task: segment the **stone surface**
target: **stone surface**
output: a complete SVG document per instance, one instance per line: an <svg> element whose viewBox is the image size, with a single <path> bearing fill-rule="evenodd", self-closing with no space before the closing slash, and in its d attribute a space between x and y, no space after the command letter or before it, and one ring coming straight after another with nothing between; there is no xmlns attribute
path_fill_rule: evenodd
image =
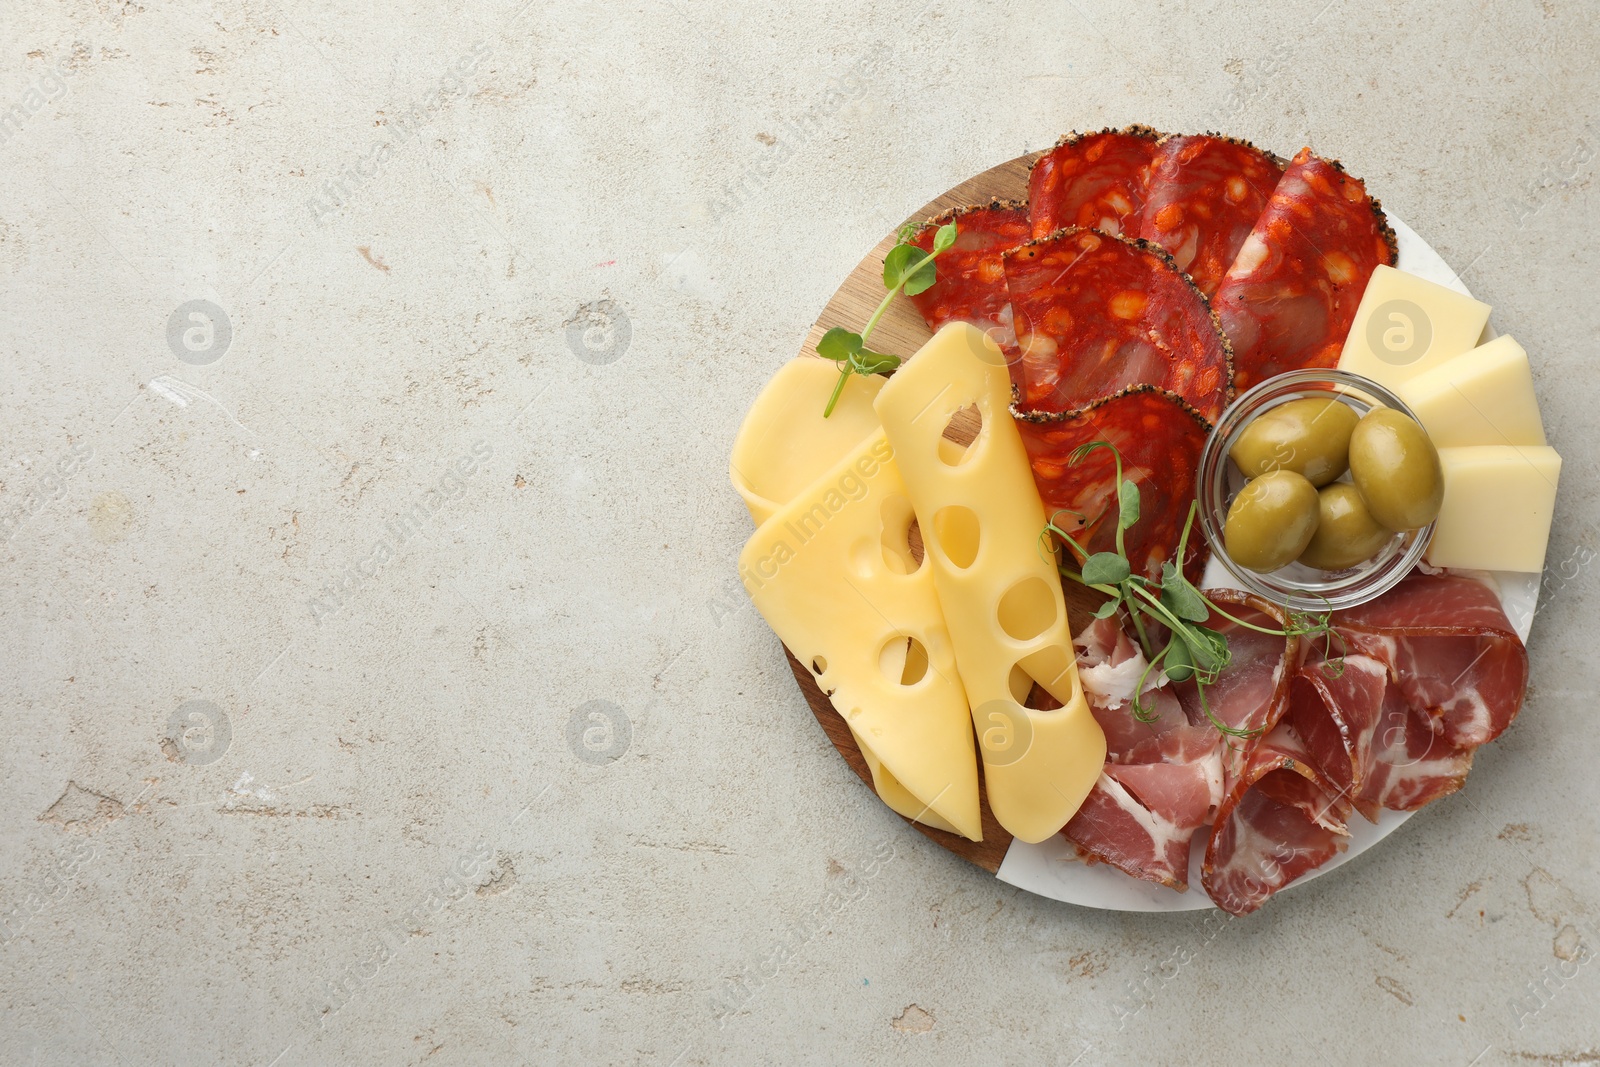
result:
<svg viewBox="0 0 1600 1067"><path fill-rule="evenodd" d="M821 6L265 3L73 2L0 7L0 344L0 612L8 637L0 665L0 1062L89 1064L1011 1062L1305 1062L1592 1063L1600 1056L1600 897L1593 635L1600 619L1593 421L1600 24L1582 0L1489 4L1225 3ZM848 270L903 214L970 174L1079 128L1133 121L1168 129L1222 128L1288 154L1305 142L1341 159L1449 259L1533 356L1549 435L1567 458L1526 711L1508 736L1481 754L1466 792L1425 811L1379 849L1248 919L1091 913L1014 891L914 835L856 782L807 712L773 637L731 580L748 520L724 476L740 414Z"/></svg>

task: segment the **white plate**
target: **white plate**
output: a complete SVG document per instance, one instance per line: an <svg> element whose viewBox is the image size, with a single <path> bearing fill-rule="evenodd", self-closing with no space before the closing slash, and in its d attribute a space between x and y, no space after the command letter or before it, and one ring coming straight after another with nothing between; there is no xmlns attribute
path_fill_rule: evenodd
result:
<svg viewBox="0 0 1600 1067"><path fill-rule="evenodd" d="M1190 856L1189 891L1182 893L1134 878L1106 864L1087 865L1078 859L1072 846L1058 834L1040 845L1013 841L996 875L1000 880L1039 895L1082 906L1121 911L1161 912L1197 910L1215 906L1200 886L1203 837L1199 834ZM1391 214L1387 215L1398 240L1398 268L1471 296L1466 287L1438 254L1408 226ZM1527 642L1540 586L1540 574L1497 572L1488 576L1498 588L1506 614L1523 641ZM1376 825L1357 817L1350 824L1350 838L1346 851L1285 887L1296 887L1355 858L1393 832L1414 813L1383 811ZM1226 571L1213 559L1202 584L1208 588L1230 585ZM1485 328L1484 341L1496 336L1492 326Z"/></svg>

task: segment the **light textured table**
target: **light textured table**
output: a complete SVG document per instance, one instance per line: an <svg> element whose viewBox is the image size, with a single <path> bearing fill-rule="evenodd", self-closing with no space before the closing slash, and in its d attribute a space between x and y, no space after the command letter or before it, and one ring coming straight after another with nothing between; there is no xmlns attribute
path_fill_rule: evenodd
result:
<svg viewBox="0 0 1600 1067"><path fill-rule="evenodd" d="M1596 526L1600 23L1580 0L1426 5L1172 3L757 5L725 10L679 0L577 6L100 1L0 7L0 614L6 637L0 659L0 1064L1011 1062L1572 1064L1600 1061ZM1381 848L1246 920L1092 913L1015 892L914 834L861 787L807 712L776 641L732 580L749 521L724 474L740 415L848 270L902 215L968 175L1078 129L1134 121L1172 130L1223 129L1288 155L1305 143L1340 159L1444 254L1532 355L1550 437L1567 459L1527 705L1512 732L1482 753L1465 792L1427 809Z"/></svg>

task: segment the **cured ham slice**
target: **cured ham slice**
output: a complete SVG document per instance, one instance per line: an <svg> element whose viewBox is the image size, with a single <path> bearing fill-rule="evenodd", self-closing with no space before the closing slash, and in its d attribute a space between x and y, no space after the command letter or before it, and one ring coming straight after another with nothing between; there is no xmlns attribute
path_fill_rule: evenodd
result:
<svg viewBox="0 0 1600 1067"><path fill-rule="evenodd" d="M1233 373L1229 346L1206 300L1159 246L1110 236L1089 229L1069 228L1005 252L1002 257L1021 357L1011 368L1020 410L1056 414L1080 409L1132 385L1149 384L1177 393L1207 420L1214 420L1231 397Z"/></svg>
<svg viewBox="0 0 1600 1067"><path fill-rule="evenodd" d="M1268 154L1243 141L1212 134L1198 135L1166 135L1156 144L1150 164L1144 204L1129 226L1133 235L1162 246L1207 297L1213 295L1265 207L1282 174L1282 167Z"/></svg>
<svg viewBox="0 0 1600 1067"><path fill-rule="evenodd" d="M1302 149L1288 166L1214 295L1214 306L1234 350L1235 385L1240 392L1275 374L1304 367L1331 367L1336 364L1366 285L1376 265L1395 263L1396 241L1378 202L1367 195L1363 183L1345 173L1340 165Z"/></svg>
<svg viewBox="0 0 1600 1067"><path fill-rule="evenodd" d="M1281 630L1289 620L1278 607L1251 595L1227 589L1206 592L1220 608L1205 624L1228 636L1231 664L1207 690L1203 709L1194 683L1159 684L1141 695L1150 722L1138 721L1128 706L1147 662L1114 617L1093 622L1078 635L1080 680L1109 742L1107 763L1090 796L1062 833L1089 862L1108 862L1131 876L1184 891L1193 837L1209 824L1202 867L1204 888L1219 907L1239 915L1254 911L1280 889L1345 851L1352 811L1374 822L1382 809L1413 810L1460 788L1471 767L1474 745L1453 742L1450 731L1510 720L1525 681L1525 659L1491 589L1462 576L1417 574L1377 600L1333 617L1339 638L1304 649L1304 640L1260 633L1248 625ZM1440 693L1442 702L1430 710L1412 694ZM1212 716L1229 728L1253 732L1243 737L1217 731ZM1446 686L1435 671L1442 666L1457 677ZM1341 639L1350 651L1324 662ZM1157 627L1150 636L1158 645L1166 635Z"/></svg>
<svg viewBox="0 0 1600 1067"><path fill-rule="evenodd" d="M1291 688L1290 720L1315 763L1329 780L1345 794L1355 797L1364 785L1374 758L1373 748L1388 687L1388 670L1382 661L1352 653L1333 663L1319 661L1306 664L1296 673Z"/></svg>
<svg viewBox="0 0 1600 1067"><path fill-rule="evenodd" d="M1209 896L1222 909L1237 916L1252 913L1281 888L1345 850L1350 800L1314 766L1303 744L1286 722L1273 730L1249 755L1248 763L1227 792L1219 809L1202 866L1202 883Z"/></svg>
<svg viewBox="0 0 1600 1067"><path fill-rule="evenodd" d="M1147 661L1112 619L1094 621L1078 638L1080 679L1107 737L1108 761L1087 802L1062 831L1084 857L1112 864L1132 876L1186 890L1189 849L1195 831L1209 822L1230 779L1238 779L1259 738L1226 739L1200 705L1194 684L1158 688L1141 695L1148 722L1137 719L1128 704ZM1228 635L1232 664L1206 692L1211 714L1231 728L1265 730L1281 717L1287 700L1289 669L1298 657L1298 640L1260 634L1217 613L1207 624ZM1283 617L1272 605L1250 594L1221 589L1211 594L1220 608L1244 622L1266 627L1282 627ZM1236 760L1236 769L1225 777L1225 759Z"/></svg>
<svg viewBox="0 0 1600 1067"><path fill-rule="evenodd" d="M1495 591L1474 579L1450 574L1431 575L1418 572L1408 576L1386 594L1370 602L1338 613L1334 625L1352 648L1384 663L1399 690L1414 708L1425 711L1433 729L1453 747L1466 748L1493 741L1511 724L1520 709L1528 680L1527 651L1507 619Z"/></svg>
<svg viewBox="0 0 1600 1067"><path fill-rule="evenodd" d="M1087 453L1076 463L1070 462L1077 448L1098 441L1108 441L1120 451L1124 476L1140 487L1141 520L1125 533L1127 557L1136 571L1157 579L1163 562L1174 558L1191 505L1200 455L1210 428L1205 419L1176 394L1141 384L1064 415L1013 410L1047 514L1056 514L1056 522L1092 552L1114 549L1117 505L1115 458L1104 448ZM1186 572L1196 577L1204 564L1203 538L1191 536L1184 566Z"/></svg>
<svg viewBox="0 0 1600 1067"><path fill-rule="evenodd" d="M1182 891L1187 888L1189 845L1194 833L1207 823L1222 790L1217 754L1220 735L1207 721L1193 722L1168 687L1154 687L1140 696L1148 722L1134 716L1130 703L1147 661L1113 618L1095 621L1076 636L1080 676L1090 707L1107 736L1108 761L1090 796L1062 832L1086 860L1108 863L1130 875Z"/></svg>
<svg viewBox="0 0 1600 1067"><path fill-rule="evenodd" d="M1376 821L1379 809L1412 811L1458 790L1463 785L1473 762L1474 748L1458 748L1431 730L1429 717L1411 706L1397 688L1390 687L1386 692L1374 733L1374 746L1367 772L1354 803L1368 821Z"/></svg>
<svg viewBox="0 0 1600 1067"><path fill-rule="evenodd" d="M1107 767L1063 833L1087 860L1111 864L1131 876L1165 885L1180 892L1186 890L1190 843L1195 831L1205 824L1210 807L1210 787L1198 765L1158 764L1125 768Z"/></svg>
<svg viewBox="0 0 1600 1067"><path fill-rule="evenodd" d="M1150 163L1159 133L1148 127L1136 125L1119 130L1107 129L1091 133L1070 133L1034 162L1030 169L1028 194L1033 237L1043 237L1062 227L1073 226L1098 229L1111 234L1124 234L1126 221L1142 207Z"/></svg>
<svg viewBox="0 0 1600 1067"><path fill-rule="evenodd" d="M1235 589L1208 589L1206 596L1233 619L1214 611L1205 624L1228 639L1231 663L1205 691L1206 707L1201 706L1198 689L1192 682L1178 685L1176 691L1191 719L1208 721L1213 717L1231 730L1247 732L1251 737L1228 736L1230 758L1253 747L1252 742L1273 728L1286 711L1291 674L1300 654L1300 638L1261 633L1233 620L1268 629L1284 629L1288 620L1280 608L1261 598ZM1225 761L1231 774L1239 769Z"/></svg>
<svg viewBox="0 0 1600 1067"><path fill-rule="evenodd" d="M911 244L930 252L937 228L952 221L957 223L957 241L938 257L935 283L924 291L909 298L934 333L951 321L965 321L990 334L1008 354L1015 351L1009 298L1000 254L1029 240L1030 230L1026 205L1013 201L994 200L987 206L952 209L930 220L911 239Z"/></svg>

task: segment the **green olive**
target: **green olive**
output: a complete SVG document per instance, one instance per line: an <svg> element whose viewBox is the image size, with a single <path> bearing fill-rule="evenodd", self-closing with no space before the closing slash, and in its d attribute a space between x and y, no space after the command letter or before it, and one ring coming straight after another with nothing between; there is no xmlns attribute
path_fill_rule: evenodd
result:
<svg viewBox="0 0 1600 1067"><path fill-rule="evenodd" d="M1250 481L1238 494L1230 506L1224 527L1224 544L1229 557L1242 566L1260 572L1275 570L1299 558L1316 531L1318 519L1318 492L1304 476L1289 470L1276 470Z"/></svg>
<svg viewBox="0 0 1600 1067"><path fill-rule="evenodd" d="M1375 408L1362 418L1352 434L1349 449L1351 476L1374 520L1393 530L1412 530L1426 525L1437 517L1443 500L1443 476L1438 453L1423 428L1414 420L1390 408Z"/></svg>
<svg viewBox="0 0 1600 1067"><path fill-rule="evenodd" d="M1351 434L1359 419L1355 409L1336 399L1302 398L1284 403L1266 410L1247 425L1231 447L1229 455L1248 479L1279 469L1289 470L1303 475L1315 486L1323 486L1337 479L1346 470Z"/></svg>
<svg viewBox="0 0 1600 1067"><path fill-rule="evenodd" d="M1339 481L1319 491L1319 522L1315 533L1299 558L1300 562L1312 567L1332 571L1352 567L1373 557L1394 536L1395 532L1374 521L1356 486Z"/></svg>

